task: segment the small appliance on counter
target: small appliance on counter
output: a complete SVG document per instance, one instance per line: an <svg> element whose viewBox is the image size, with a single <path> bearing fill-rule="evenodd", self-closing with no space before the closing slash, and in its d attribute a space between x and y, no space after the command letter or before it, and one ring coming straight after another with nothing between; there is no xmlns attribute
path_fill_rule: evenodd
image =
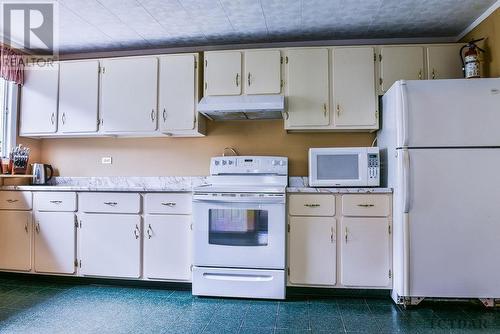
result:
<svg viewBox="0 0 500 334"><path fill-rule="evenodd" d="M379 147L354 147L350 148L309 148L309 186L314 187L378 187L380 184L380 168Z"/></svg>
<svg viewBox="0 0 500 334"><path fill-rule="evenodd" d="M44 185L53 178L54 171L52 167L52 166L48 164L47 164L36 163L32 164L32 184L35 185ZM49 170L50 174L48 177L47 175Z"/></svg>

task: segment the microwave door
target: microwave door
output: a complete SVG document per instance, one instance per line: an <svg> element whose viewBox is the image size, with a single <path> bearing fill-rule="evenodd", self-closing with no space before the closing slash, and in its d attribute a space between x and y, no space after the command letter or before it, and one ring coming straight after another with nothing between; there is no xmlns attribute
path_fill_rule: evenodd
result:
<svg viewBox="0 0 500 334"><path fill-rule="evenodd" d="M339 153L318 152L311 154L310 165L310 186L359 186L366 185L367 177L367 157L365 152L361 153L354 151L351 152L346 151Z"/></svg>

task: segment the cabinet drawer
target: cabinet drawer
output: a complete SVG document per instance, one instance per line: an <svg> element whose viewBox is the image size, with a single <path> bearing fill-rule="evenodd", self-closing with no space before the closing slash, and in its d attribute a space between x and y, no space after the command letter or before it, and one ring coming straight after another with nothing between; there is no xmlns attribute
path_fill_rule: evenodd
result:
<svg viewBox="0 0 500 334"><path fill-rule="evenodd" d="M81 193L79 196L79 207L81 211L89 213L140 213L140 195L136 193Z"/></svg>
<svg viewBox="0 0 500 334"><path fill-rule="evenodd" d="M41 211L53 211L72 212L76 211L76 193L72 192L35 192L34 195L35 206L36 210Z"/></svg>
<svg viewBox="0 0 500 334"><path fill-rule="evenodd" d="M185 193L159 193L157 194L147 194L144 196L145 200L145 212L151 214L191 214L192 210L192 198L191 194Z"/></svg>
<svg viewBox="0 0 500 334"><path fill-rule="evenodd" d="M361 216L384 217L390 215L390 196L386 195L356 195L342 195L342 211L344 216Z"/></svg>
<svg viewBox="0 0 500 334"><path fill-rule="evenodd" d="M315 195L289 195L289 215L306 216L335 216L335 195Z"/></svg>
<svg viewBox="0 0 500 334"><path fill-rule="evenodd" d="M0 194L0 210L31 210L32 206L32 192L14 191L2 191Z"/></svg>

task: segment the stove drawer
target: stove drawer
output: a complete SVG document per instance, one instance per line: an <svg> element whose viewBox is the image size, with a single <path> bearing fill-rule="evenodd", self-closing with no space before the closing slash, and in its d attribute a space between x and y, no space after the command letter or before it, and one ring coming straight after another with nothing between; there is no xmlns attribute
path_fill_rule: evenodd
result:
<svg viewBox="0 0 500 334"><path fill-rule="evenodd" d="M193 295L202 296L213 296L228 297L251 298L274 299L285 299L285 274L284 270L269 270L213 268L193 267L193 278L192 291Z"/></svg>
<svg viewBox="0 0 500 334"><path fill-rule="evenodd" d="M335 196L327 194L304 194L296 195L294 194L289 196L289 214L293 216L335 216Z"/></svg>
<svg viewBox="0 0 500 334"><path fill-rule="evenodd" d="M149 214L184 214L189 215L192 211L192 195L189 193L149 193L144 196L145 206L145 212Z"/></svg>

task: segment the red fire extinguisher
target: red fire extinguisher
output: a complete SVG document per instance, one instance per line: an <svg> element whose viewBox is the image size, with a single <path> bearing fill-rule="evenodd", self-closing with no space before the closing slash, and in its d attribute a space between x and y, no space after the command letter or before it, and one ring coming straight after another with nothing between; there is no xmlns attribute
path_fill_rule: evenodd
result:
<svg viewBox="0 0 500 334"><path fill-rule="evenodd" d="M463 67L462 68L465 78L469 79L470 78L480 78L481 76L480 71L479 52L486 52L475 44L485 39L483 38L474 40L463 46L460 50L460 55L462 62ZM464 49L466 49L464 54Z"/></svg>

